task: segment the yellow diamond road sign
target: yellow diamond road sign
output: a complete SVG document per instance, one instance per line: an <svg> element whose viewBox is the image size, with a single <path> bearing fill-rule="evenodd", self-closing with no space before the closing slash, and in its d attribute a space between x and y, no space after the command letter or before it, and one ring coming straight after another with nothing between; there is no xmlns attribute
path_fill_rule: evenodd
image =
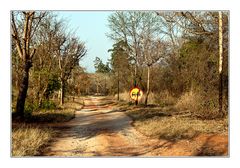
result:
<svg viewBox="0 0 240 168"><path fill-rule="evenodd" d="M137 87L133 88L130 92L130 95L131 99L136 100L140 100L143 94L143 92L138 88Z"/></svg>

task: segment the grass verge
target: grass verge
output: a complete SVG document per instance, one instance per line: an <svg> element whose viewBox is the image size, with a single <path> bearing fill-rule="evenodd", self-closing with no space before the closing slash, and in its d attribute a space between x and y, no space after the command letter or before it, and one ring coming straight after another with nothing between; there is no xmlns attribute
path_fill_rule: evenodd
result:
<svg viewBox="0 0 240 168"><path fill-rule="evenodd" d="M68 101L61 107L55 109L49 110L45 110L35 111L26 115L25 121L20 121L15 117L13 112L13 120L12 127L13 125L12 134L12 157L31 156L35 156L41 154L42 149L47 145L52 138L56 135L56 131L50 128L47 128L44 123L48 123L65 122L70 120L75 117L75 111L81 109L83 105L82 101Z"/></svg>
<svg viewBox="0 0 240 168"><path fill-rule="evenodd" d="M75 110L71 109L56 109L58 110L43 111L33 112L30 116L26 118L27 122L33 123L31 122L38 123L49 123L64 122L68 121L74 118L75 116Z"/></svg>
<svg viewBox="0 0 240 168"><path fill-rule="evenodd" d="M190 116L178 115L174 108L144 108L142 107L138 108L134 107L129 108L127 113L133 120L133 126L139 131L145 135L151 137L164 139L171 140L186 139L190 139L202 133L207 134L227 134L228 128L228 121L227 117L223 119L213 120L204 120L195 118Z"/></svg>
<svg viewBox="0 0 240 168"><path fill-rule="evenodd" d="M33 122L45 122L49 123L60 122L65 122L70 120L74 118L75 116L75 112L76 110L80 110L82 108L83 104L77 101L73 102L71 101L67 101L63 106L53 110L41 111L39 111L33 112L31 116L30 117L30 121Z"/></svg>
<svg viewBox="0 0 240 168"><path fill-rule="evenodd" d="M37 110L30 112L25 112L25 118L24 122L29 123L49 123L66 122L74 118L75 116L75 111L79 110L83 107L83 103L78 101L66 101L66 103L62 106L57 107L54 109L43 109ZM23 121L19 121L18 117L13 112L13 118L12 116L13 122L14 123L20 123Z"/></svg>
<svg viewBox="0 0 240 168"><path fill-rule="evenodd" d="M41 128L37 126L30 125L24 124L19 124L13 128L12 133L12 155L13 157L30 156L34 156L40 154L41 149L49 142L54 135L54 131L52 129L48 128Z"/></svg>

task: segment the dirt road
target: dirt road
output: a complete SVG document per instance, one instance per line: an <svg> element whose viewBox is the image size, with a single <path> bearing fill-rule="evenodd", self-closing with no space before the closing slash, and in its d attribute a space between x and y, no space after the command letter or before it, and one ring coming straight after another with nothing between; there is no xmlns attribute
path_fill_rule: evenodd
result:
<svg viewBox="0 0 240 168"><path fill-rule="evenodd" d="M162 140L149 138L136 131L131 125L131 119L122 112L118 111L115 104L111 100L104 97L89 97L85 99L85 105L83 109L76 112L76 117L69 122L53 125L59 131L58 135L49 146L44 150L43 155L46 156L160 156L174 156L195 155L201 152L200 150L208 137L196 137L203 140L197 140L173 142ZM217 147L226 144L225 143L217 144Z"/></svg>

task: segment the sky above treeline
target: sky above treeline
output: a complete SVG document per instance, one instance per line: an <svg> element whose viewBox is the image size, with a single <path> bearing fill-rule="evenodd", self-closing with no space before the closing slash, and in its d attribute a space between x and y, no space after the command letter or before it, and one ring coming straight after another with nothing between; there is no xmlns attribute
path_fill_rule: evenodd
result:
<svg viewBox="0 0 240 168"><path fill-rule="evenodd" d="M91 73L95 72L94 63L95 58L98 57L102 59L104 63L110 58L110 53L107 51L112 48L113 42L113 41L109 39L105 34L109 32L108 23L108 16L112 14L114 12L106 11L58 11L60 12L55 12L58 14L59 18L62 18L68 21L68 28L71 30L75 31L77 36L85 43L87 50L87 55L80 61L80 65L85 68L86 68L86 71Z"/></svg>

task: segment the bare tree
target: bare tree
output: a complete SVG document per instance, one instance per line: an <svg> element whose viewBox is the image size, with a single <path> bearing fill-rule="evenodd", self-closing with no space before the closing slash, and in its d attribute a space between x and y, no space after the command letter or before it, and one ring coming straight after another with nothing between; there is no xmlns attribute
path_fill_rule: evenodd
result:
<svg viewBox="0 0 240 168"><path fill-rule="evenodd" d="M63 36L58 42L57 44L58 50L57 54L58 58L60 74L61 87L60 94L60 104L62 105L64 104L65 90L66 81L68 80L71 75L72 70L74 67L79 65L79 63L80 59L86 55L86 51L84 43L80 42L77 38L72 36L69 37Z"/></svg>
<svg viewBox="0 0 240 168"><path fill-rule="evenodd" d="M56 51L56 47L54 47L55 43L54 43L58 37L58 34L62 25L62 21L56 21L56 19L54 15L49 14L41 23L39 27L39 29L40 29L36 35L39 43L37 47L36 57L33 60L33 72L36 79L32 82L35 84L36 96L36 98L38 102L38 105L41 106L43 99L47 94L48 89L49 81L54 74L57 74L57 69L56 67L57 59L55 55Z"/></svg>
<svg viewBox="0 0 240 168"><path fill-rule="evenodd" d="M166 51L167 49L164 43L161 41L160 40L154 41L148 38L144 38L144 42L142 51L143 57L143 65L146 65L147 67L147 91L145 99L145 105L147 105L149 93L150 93L150 73L151 68L154 64L158 62L165 56L167 52Z"/></svg>
<svg viewBox="0 0 240 168"><path fill-rule="evenodd" d="M36 50L36 49L33 44L33 38L34 34L38 27L40 22L45 15L45 13L39 12L41 13L37 13L34 11L19 12L13 11L11 14L11 31L12 37L15 43L14 43L17 49L19 57L20 57L23 63L23 67L22 75L20 80L20 84L17 101L16 108L16 113L22 118L24 118L24 109L25 101L27 94L29 78L29 71L32 66L32 59L35 54Z"/></svg>
<svg viewBox="0 0 240 168"><path fill-rule="evenodd" d="M157 38L161 32L159 27L160 21L160 20L156 13L152 12L137 12L133 11L135 12L117 12L111 16L110 15L109 22L109 26L112 32L109 34L109 38L110 37L117 42L121 41L121 40L125 41L130 48L132 52L129 52L129 56L133 58L134 58L135 63L134 82L134 86L137 86L137 80L136 82L137 77L138 67L142 65L142 61L145 57L147 60L145 53L147 53L147 48L145 47L151 45L152 40ZM148 68L149 72L150 74L150 68ZM149 63L149 65L152 64L153 63ZM150 43L148 44L146 45L146 43ZM138 104L137 101L136 104Z"/></svg>
<svg viewBox="0 0 240 168"><path fill-rule="evenodd" d="M143 22L145 17L150 14L146 12L139 12L136 11L132 12L117 12L110 16L108 20L109 22L109 28L111 29L111 33L107 35L116 42L123 41L127 43L131 50L128 51L129 55L134 61L134 85L136 85L137 81L138 72L140 49L140 34L141 34L143 30L141 29L144 24Z"/></svg>

